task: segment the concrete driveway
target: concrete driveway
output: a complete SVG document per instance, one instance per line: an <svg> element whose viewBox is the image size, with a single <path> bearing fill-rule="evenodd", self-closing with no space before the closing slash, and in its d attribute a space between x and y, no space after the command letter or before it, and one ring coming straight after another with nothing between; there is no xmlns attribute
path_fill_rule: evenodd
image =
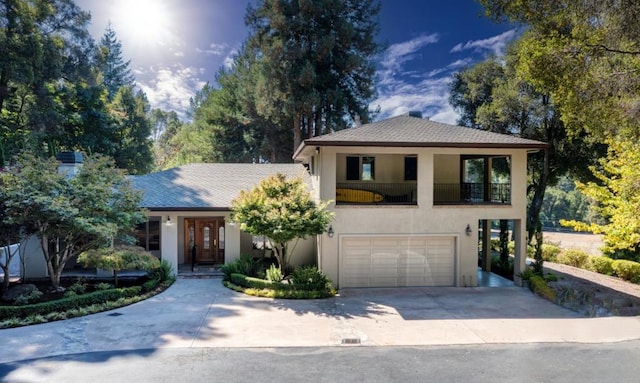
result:
<svg viewBox="0 0 640 383"><path fill-rule="evenodd" d="M3 346L0 350L0 363L35 358L97 351L175 348L244 347L392 346L562 342L598 343L640 339L640 317L581 318L575 313L544 300L521 288L430 288L348 289L340 291L340 296L331 299L296 301L249 297L223 288L220 279L180 279L164 293L143 302L111 311L74 319L20 328L0 330Z"/></svg>

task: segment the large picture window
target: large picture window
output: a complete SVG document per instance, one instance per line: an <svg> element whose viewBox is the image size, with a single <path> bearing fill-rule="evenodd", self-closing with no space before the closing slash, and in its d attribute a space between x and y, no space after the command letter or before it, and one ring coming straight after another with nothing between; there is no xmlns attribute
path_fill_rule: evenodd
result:
<svg viewBox="0 0 640 383"><path fill-rule="evenodd" d="M136 245L142 247L148 251L160 251L160 217L149 217L149 221L137 225L134 233L136 240Z"/></svg>
<svg viewBox="0 0 640 383"><path fill-rule="evenodd" d="M375 178L375 157L369 156L347 156L346 159L346 176L347 180L352 181L362 180L363 181L373 181Z"/></svg>

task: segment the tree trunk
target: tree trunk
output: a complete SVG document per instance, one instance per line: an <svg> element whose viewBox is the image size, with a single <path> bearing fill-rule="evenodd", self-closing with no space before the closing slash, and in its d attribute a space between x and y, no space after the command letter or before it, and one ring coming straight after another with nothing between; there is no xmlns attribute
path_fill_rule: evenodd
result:
<svg viewBox="0 0 640 383"><path fill-rule="evenodd" d="M528 234L528 244L532 241L538 227L539 217L542 207L550 172L550 156L549 149L545 149L544 154L543 169L540 175L540 178L537 183L532 201L529 210L527 226Z"/></svg>
<svg viewBox="0 0 640 383"><path fill-rule="evenodd" d="M0 291L4 292L8 290L9 286L10 280L9 263L7 261L7 264L2 266L4 277L2 288L2 290Z"/></svg>

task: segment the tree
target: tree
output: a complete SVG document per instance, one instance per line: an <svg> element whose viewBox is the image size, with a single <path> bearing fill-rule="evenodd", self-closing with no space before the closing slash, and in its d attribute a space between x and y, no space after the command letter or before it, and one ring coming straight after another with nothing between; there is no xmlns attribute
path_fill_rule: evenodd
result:
<svg viewBox="0 0 640 383"><path fill-rule="evenodd" d="M68 84L82 80L90 83L93 43L86 28L91 16L76 6L72 0L7 0L0 2L0 166L8 162L11 157L24 147L42 148L42 144L58 127L62 118L58 113L60 103L64 101L63 95Z"/></svg>
<svg viewBox="0 0 640 383"><path fill-rule="evenodd" d="M9 288L10 280L10 265L12 261L18 253L18 247L12 250L11 246L20 242L22 231L19 225L4 223L7 216L5 204L6 194L2 191L4 187L0 191L0 267L3 271L3 282L1 292L5 291ZM3 185L0 179L0 186L4 186Z"/></svg>
<svg viewBox="0 0 640 383"><path fill-rule="evenodd" d="M126 169L131 174L146 174L152 169L154 161L152 152L151 125L148 115L150 108L146 95L141 91L135 94L133 87L125 86L119 89L109 107L114 131L117 136L115 151L111 153L105 153L113 157L117 166L122 169Z"/></svg>
<svg viewBox="0 0 640 383"><path fill-rule="evenodd" d="M345 117L368 122L369 116L368 105L375 95L374 85L375 69L373 59L379 51L379 45L375 42L378 26L376 18L381 5L373 0L329 0L317 1L261 0L254 7L248 6L245 21L250 30L250 36L247 42L247 50L256 56L255 90L256 113L277 124L281 121L285 122L293 132L293 149L297 148L304 136L310 137L345 128L347 124Z"/></svg>
<svg viewBox="0 0 640 383"><path fill-rule="evenodd" d="M600 161L600 167L591 167L599 182L577 183L577 187L582 193L596 201L594 209L608 221L604 223L593 222L589 223L574 220L561 220L562 225L572 227L576 230L604 234L604 252L613 257L629 258L640 261L640 220L638 216L640 209L640 158L640 142L636 140L613 140L609 142L609 149L608 156Z"/></svg>
<svg viewBox="0 0 640 383"><path fill-rule="evenodd" d="M98 53L98 67L102 75L102 81L107 90L108 98L109 101L113 100L121 87L133 87L135 84L135 77L131 74L130 61L124 61L122 54L122 43L116 38L116 33L109 23L105 32L100 41Z"/></svg>
<svg viewBox="0 0 640 383"><path fill-rule="evenodd" d="M113 271L114 277L114 285L118 287L118 272L123 270L132 269L139 269L149 271L156 269L160 266L160 261L152 254L137 246L119 246L114 248L110 248L91 249L82 253L78 257L78 262L83 264L86 267L96 267L100 269Z"/></svg>
<svg viewBox="0 0 640 383"><path fill-rule="evenodd" d="M112 160L97 155L88 157L79 172L73 177L58 173L58 165L54 158L44 159L38 158L29 153L23 153L17 158L15 163L0 175L0 179L4 185L3 192L6 214L3 218L3 223L9 225L20 225L33 228L33 232L39 239L53 289L60 290L60 277L66 263L73 257L87 250L111 245L114 240L131 241L130 233L137 224L145 220L144 212L138 207L141 200L141 194L134 190L122 171L115 168Z"/></svg>
<svg viewBox="0 0 640 383"><path fill-rule="evenodd" d="M277 174L261 181L252 191L241 191L239 196L232 201L231 208L231 219L239 224L242 231L255 235L266 236L270 241L280 268L283 273L287 272L291 255L298 239L323 233L331 221L333 214L326 210L327 203L317 204L311 197L307 187L301 178L287 179L283 174ZM289 249L289 243L295 240L293 246Z"/></svg>

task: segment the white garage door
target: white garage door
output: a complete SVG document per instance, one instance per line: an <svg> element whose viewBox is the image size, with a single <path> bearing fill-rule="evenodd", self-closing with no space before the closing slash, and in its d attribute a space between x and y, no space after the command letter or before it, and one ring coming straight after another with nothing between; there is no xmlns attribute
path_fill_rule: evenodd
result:
<svg viewBox="0 0 640 383"><path fill-rule="evenodd" d="M340 287L378 287L401 286L453 286L455 279L455 237L415 236L388 236L384 237L344 236L341 239L341 248Z"/></svg>

